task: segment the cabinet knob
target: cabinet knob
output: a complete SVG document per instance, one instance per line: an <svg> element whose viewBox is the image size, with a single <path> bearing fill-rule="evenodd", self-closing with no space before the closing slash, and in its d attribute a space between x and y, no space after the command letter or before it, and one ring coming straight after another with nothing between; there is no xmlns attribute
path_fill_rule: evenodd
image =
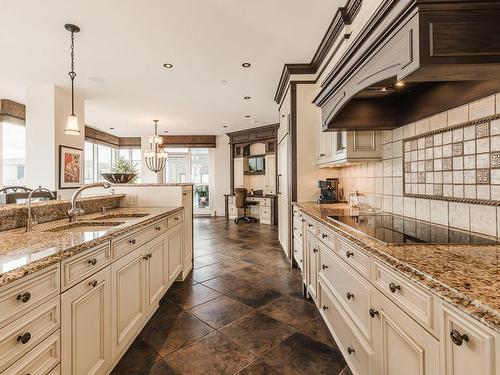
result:
<svg viewBox="0 0 500 375"><path fill-rule="evenodd" d="M302 222L305 222L305 219L301 219Z"/></svg>
<svg viewBox="0 0 500 375"><path fill-rule="evenodd" d="M31 296L30 292L26 292L22 294L19 294L16 299L24 303L28 302L30 300Z"/></svg>
<svg viewBox="0 0 500 375"><path fill-rule="evenodd" d="M323 306L322 308L324 311L328 310L328 306L324 305Z"/></svg>
<svg viewBox="0 0 500 375"><path fill-rule="evenodd" d="M309 222L308 227L312 227L314 225L310 223Z"/></svg>
<svg viewBox="0 0 500 375"><path fill-rule="evenodd" d="M31 338L31 333L29 332L27 332L23 334L18 336L17 339L20 343L25 344L29 342Z"/></svg>
<svg viewBox="0 0 500 375"><path fill-rule="evenodd" d="M346 251L346 255L348 259L349 258L355 255L353 254L355 253L348 251Z"/></svg>
<svg viewBox="0 0 500 375"><path fill-rule="evenodd" d="M149 258L149 254L147 254L143 256L144 261L145 260L148 260Z"/></svg>
<svg viewBox="0 0 500 375"><path fill-rule="evenodd" d="M304 262L303 261L303 259L300 259L300 263Z"/></svg>
<svg viewBox="0 0 500 375"><path fill-rule="evenodd" d="M324 270L328 269L328 266L323 264L322 267L323 271Z"/></svg>
<svg viewBox="0 0 500 375"><path fill-rule="evenodd" d="M319 155L320 157L324 157L326 155L324 153L320 153Z"/></svg>
<svg viewBox="0 0 500 375"><path fill-rule="evenodd" d="M395 290L399 290L401 289L400 285L396 285L396 284L392 282L389 284L389 288L392 293L394 293L397 291Z"/></svg>
<svg viewBox="0 0 500 375"><path fill-rule="evenodd" d="M453 329L450 333L450 337L453 343L458 346L461 346L463 342L464 341L468 342L469 340L468 336L465 334L461 334L455 329Z"/></svg>
<svg viewBox="0 0 500 375"><path fill-rule="evenodd" d="M355 353L355 349L349 346L347 349L349 355L353 355L351 354Z"/></svg>
<svg viewBox="0 0 500 375"><path fill-rule="evenodd" d="M319 250L315 248L313 249L313 253L317 253Z"/></svg>
<svg viewBox="0 0 500 375"><path fill-rule="evenodd" d="M94 288L95 287L97 286L98 282L97 280L93 280L89 282L89 285Z"/></svg>
<svg viewBox="0 0 500 375"><path fill-rule="evenodd" d="M161 230L161 226L159 226L155 228L156 231L160 231Z"/></svg>
<svg viewBox="0 0 500 375"><path fill-rule="evenodd" d="M369 314L373 319L376 315L380 315L378 314L380 313L372 308L370 308L369 313Z"/></svg>
<svg viewBox="0 0 500 375"><path fill-rule="evenodd" d="M353 294L349 292L347 292L346 296L348 297L346 298L350 300L351 298L354 299L354 294Z"/></svg>
<svg viewBox="0 0 500 375"><path fill-rule="evenodd" d="M323 239L327 238L329 236L327 234L323 233L322 236Z"/></svg>
<svg viewBox="0 0 500 375"><path fill-rule="evenodd" d="M88 260L88 264L93 265L91 266L95 266L97 263L97 259L95 258L90 259Z"/></svg>
<svg viewBox="0 0 500 375"><path fill-rule="evenodd" d="M131 244L135 244L136 242L136 240L134 239L130 239L128 242Z"/></svg>
<svg viewBox="0 0 500 375"><path fill-rule="evenodd" d="M152 253L149 253L148 256L149 259L153 258L152 257Z"/></svg>

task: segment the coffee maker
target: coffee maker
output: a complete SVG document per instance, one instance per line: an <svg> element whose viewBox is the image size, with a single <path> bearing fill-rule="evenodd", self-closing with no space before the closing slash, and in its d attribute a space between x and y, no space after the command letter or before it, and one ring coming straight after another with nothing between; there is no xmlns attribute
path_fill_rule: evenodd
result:
<svg viewBox="0 0 500 375"><path fill-rule="evenodd" d="M326 180L320 181L318 183L320 190L320 196L317 203L337 203L339 200L339 193L338 188L339 180L336 178L327 178Z"/></svg>

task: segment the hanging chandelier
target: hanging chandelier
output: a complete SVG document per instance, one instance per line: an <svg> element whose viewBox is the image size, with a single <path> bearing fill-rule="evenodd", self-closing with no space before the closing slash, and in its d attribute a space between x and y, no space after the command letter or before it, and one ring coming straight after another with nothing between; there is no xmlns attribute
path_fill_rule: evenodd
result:
<svg viewBox="0 0 500 375"><path fill-rule="evenodd" d="M144 153L145 163L148 169L156 173L160 171L165 167L167 156L166 152L163 151L162 146L162 138L158 134L158 120L154 120L154 135L149 137L150 146L150 150Z"/></svg>
<svg viewBox="0 0 500 375"><path fill-rule="evenodd" d="M71 32L71 70L68 74L71 80L71 113L68 117L68 119L65 130L65 134L74 135L79 135L80 133L78 122L78 118L75 114L74 107L74 80L76 76L74 69L74 33L78 33L81 29L77 26L72 24L65 24L65 29Z"/></svg>

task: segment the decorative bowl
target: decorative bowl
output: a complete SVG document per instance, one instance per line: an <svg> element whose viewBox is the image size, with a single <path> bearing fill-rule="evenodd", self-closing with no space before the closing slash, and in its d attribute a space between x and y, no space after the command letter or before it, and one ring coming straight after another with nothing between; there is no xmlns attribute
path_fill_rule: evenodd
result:
<svg viewBox="0 0 500 375"><path fill-rule="evenodd" d="M105 178L108 182L118 184L124 184L132 182L135 178L137 174L129 173L101 173L101 176Z"/></svg>

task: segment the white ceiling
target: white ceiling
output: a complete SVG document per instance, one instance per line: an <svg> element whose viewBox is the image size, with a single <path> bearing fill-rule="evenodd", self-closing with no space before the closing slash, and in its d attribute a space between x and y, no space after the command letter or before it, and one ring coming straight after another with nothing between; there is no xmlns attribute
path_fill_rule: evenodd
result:
<svg viewBox="0 0 500 375"><path fill-rule="evenodd" d="M77 94L86 100L86 123L117 135L128 136L146 135L151 132L153 119L160 119L160 130L176 134L218 134L278 122L277 107L273 99L284 62L309 62L341 1L327 0L22 0L0 0L1 17L0 28L0 97L24 101L26 83L34 82L50 83L69 89L69 32L64 29L64 23L74 23L83 29L76 37L76 80ZM240 66L244 62L252 62L252 67L246 70ZM174 69L164 69L162 63L173 63ZM103 78L104 82L91 81L89 77ZM253 99L243 100L248 95Z"/></svg>

